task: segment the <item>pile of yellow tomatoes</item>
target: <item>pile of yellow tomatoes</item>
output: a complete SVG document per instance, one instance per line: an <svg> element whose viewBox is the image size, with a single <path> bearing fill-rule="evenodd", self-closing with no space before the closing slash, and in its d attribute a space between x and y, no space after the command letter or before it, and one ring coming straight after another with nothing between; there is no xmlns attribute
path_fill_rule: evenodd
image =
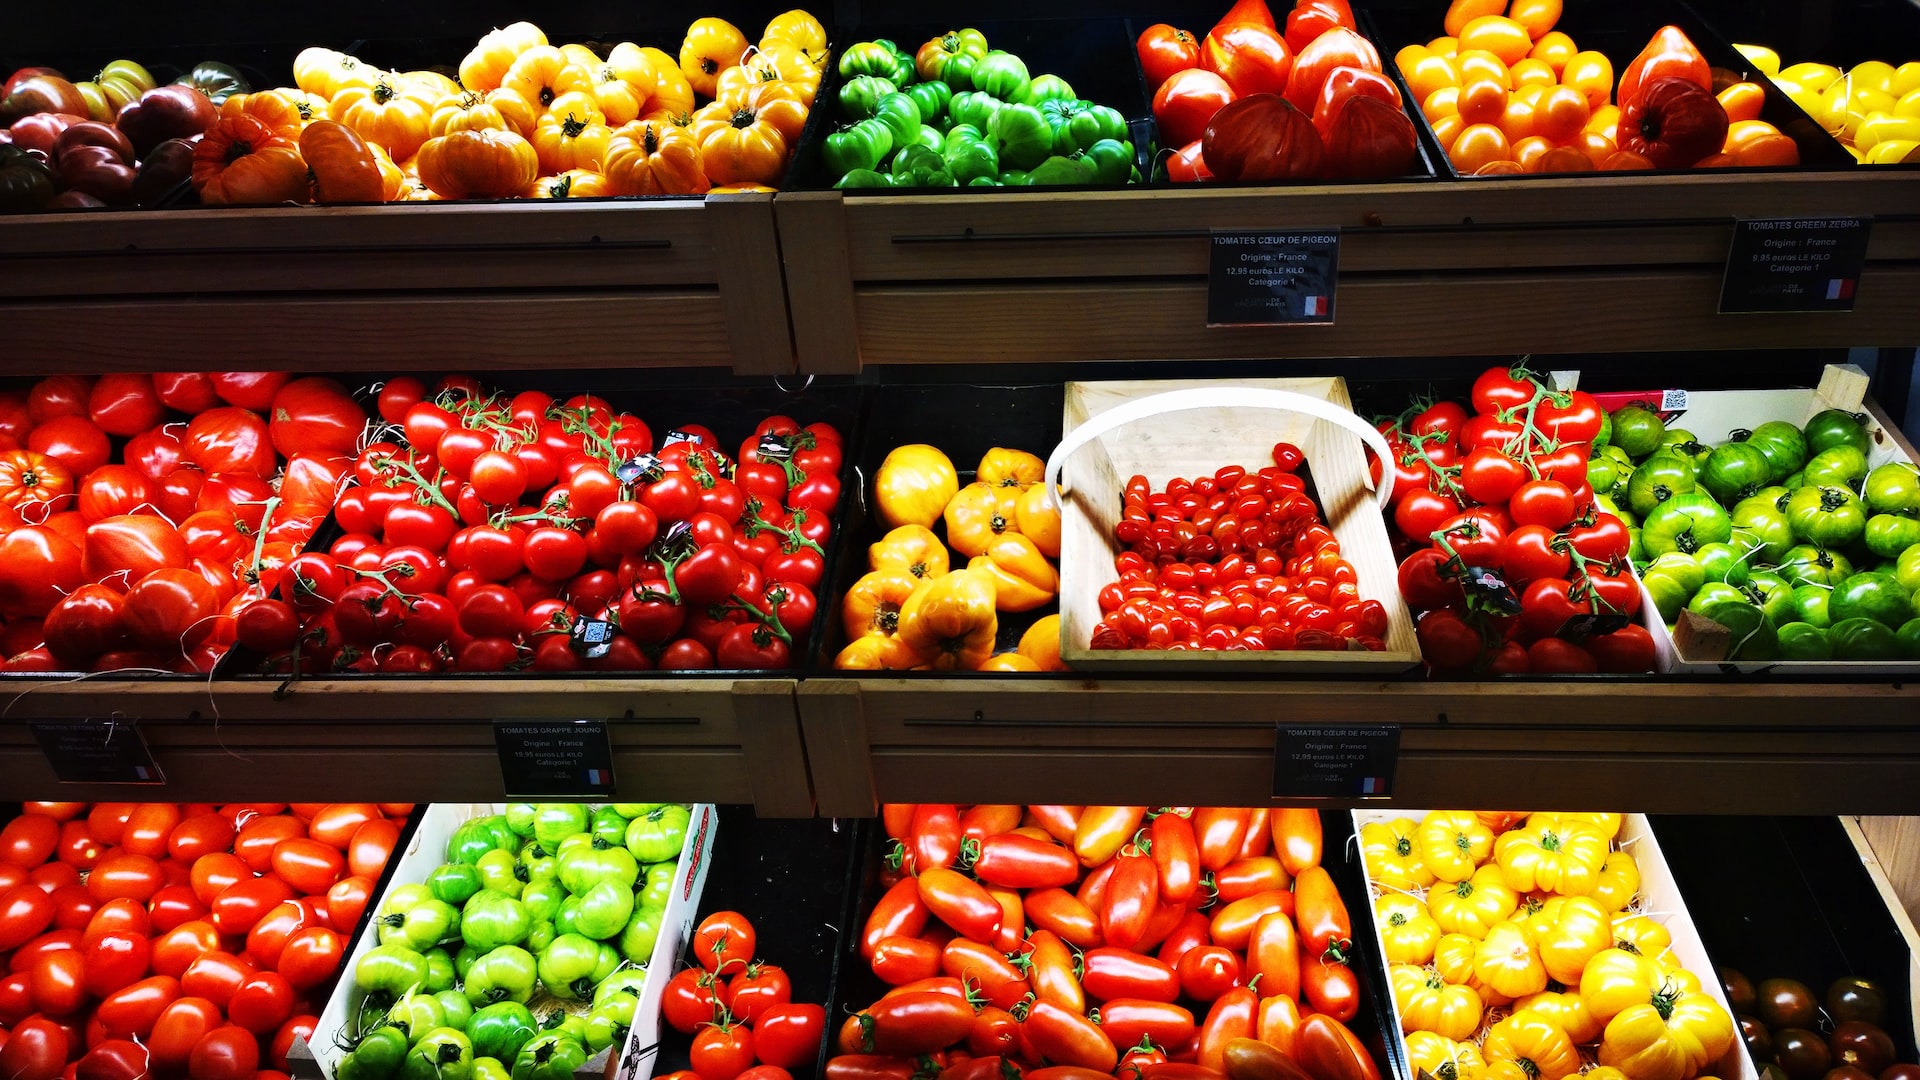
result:
<svg viewBox="0 0 1920 1080"><path fill-rule="evenodd" d="M1673 956L1667 927L1633 908L1641 878L1634 856L1615 844L1622 822L1619 814L1434 811L1422 817L1366 822L1359 832L1363 857L1376 894L1375 917L1411 1062L1417 1070L1452 1080L1558 1080L1586 1069L1587 1080L1691 1080L1714 1073L1733 1050L1737 1028L1721 1002Z"/></svg>
<svg viewBox="0 0 1920 1080"><path fill-rule="evenodd" d="M1880 60L1867 60L1846 70L1827 64L1804 62L1782 68L1780 55L1765 46L1735 45L1738 50L1862 162L1870 164L1894 164L1920 161L1920 59L1895 66Z"/></svg>

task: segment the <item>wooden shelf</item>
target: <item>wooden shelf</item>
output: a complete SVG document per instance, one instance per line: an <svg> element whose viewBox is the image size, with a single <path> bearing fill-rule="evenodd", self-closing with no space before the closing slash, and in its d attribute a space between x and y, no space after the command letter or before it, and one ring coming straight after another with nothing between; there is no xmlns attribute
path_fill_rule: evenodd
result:
<svg viewBox="0 0 1920 1080"><path fill-rule="evenodd" d="M865 365L1098 360L1383 356L1904 345L1920 339L1920 172L1838 173L1590 177L1446 183L1211 189L990 193L963 196L784 193L775 197L800 367L809 372L848 372ZM1715 309L1735 218L1874 216L1875 222L1857 307L1850 315L1719 316ZM1207 237L1212 230L1336 227L1344 229L1334 327L1209 329L1205 324Z"/></svg>

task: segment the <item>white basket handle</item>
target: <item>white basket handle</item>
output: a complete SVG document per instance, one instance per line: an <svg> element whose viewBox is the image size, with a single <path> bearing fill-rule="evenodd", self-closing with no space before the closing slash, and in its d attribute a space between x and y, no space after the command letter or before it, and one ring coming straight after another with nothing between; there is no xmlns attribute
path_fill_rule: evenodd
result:
<svg viewBox="0 0 1920 1080"><path fill-rule="evenodd" d="M1324 420L1357 434L1383 463L1383 478L1391 475L1386 467L1393 459L1393 451L1381 433L1349 410L1322 399L1294 392L1265 388L1221 386L1171 391L1134 400L1101 413L1069 432L1049 456L1046 466L1049 498L1057 509L1060 505L1060 496L1071 489L1064 484L1063 467L1074 452L1105 433L1138 420L1169 413L1224 407L1253 407L1301 413ZM1391 498L1391 483L1373 484L1380 508L1384 513Z"/></svg>

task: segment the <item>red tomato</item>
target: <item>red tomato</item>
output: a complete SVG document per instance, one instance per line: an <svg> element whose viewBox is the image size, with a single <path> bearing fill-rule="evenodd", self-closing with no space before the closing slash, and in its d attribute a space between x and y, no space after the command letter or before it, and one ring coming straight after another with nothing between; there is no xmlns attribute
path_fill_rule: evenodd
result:
<svg viewBox="0 0 1920 1080"><path fill-rule="evenodd" d="M825 1031L825 1009L817 1004L790 1004L774 1005L764 1011L754 1025L754 1049L760 1060L770 1065L791 1069L800 1068L816 1060Z"/></svg>
<svg viewBox="0 0 1920 1080"><path fill-rule="evenodd" d="M129 984L103 998L96 1010L96 1017L109 1037L146 1039L153 1032L159 1018L171 1004L181 997L181 989L177 979L162 975L155 975Z"/></svg>
<svg viewBox="0 0 1920 1080"><path fill-rule="evenodd" d="M266 913L247 934L246 957L262 969L271 969L276 966L290 936L301 929L322 924L321 913L311 900L301 898L282 901Z"/></svg>
<svg viewBox="0 0 1920 1080"><path fill-rule="evenodd" d="M304 895L324 895L329 888L347 874L347 862L339 850L321 842L302 837L286 839L276 846L272 854L272 870L288 885Z"/></svg>
<svg viewBox="0 0 1920 1080"><path fill-rule="evenodd" d="M194 417L189 423L183 444L188 459L209 474L234 474L269 479L277 472L277 463L267 424L257 413L237 407L211 409Z"/></svg>
<svg viewBox="0 0 1920 1080"><path fill-rule="evenodd" d="M40 954L26 970L33 1007L41 1013L62 1016L76 1012L89 998L85 975L85 961L79 950L63 949Z"/></svg>
<svg viewBox="0 0 1920 1080"><path fill-rule="evenodd" d="M274 448L284 457L299 452L350 454L354 452L367 419L364 409L337 381L323 377L306 377L287 383L273 395L269 417L269 433Z"/></svg>
<svg viewBox="0 0 1920 1080"><path fill-rule="evenodd" d="M149 969L151 946L147 937L141 934L115 931L99 935L83 946L86 989L96 996L104 997L144 977Z"/></svg>
<svg viewBox="0 0 1920 1080"><path fill-rule="evenodd" d="M253 1034L235 1025L226 1025L207 1033L194 1047L189 1057L188 1071L193 1080L253 1080L259 1064L259 1050L257 1040Z"/></svg>
<svg viewBox="0 0 1920 1080"><path fill-rule="evenodd" d="M150 962L155 974L178 978L185 973L195 960L206 954L217 951L221 945L219 932L209 921L193 920L161 934L153 940Z"/></svg>
<svg viewBox="0 0 1920 1080"><path fill-rule="evenodd" d="M106 433L85 416L65 416L52 419L35 427L29 435L27 449L54 459L77 476L83 476L106 464L111 457L111 445Z"/></svg>
<svg viewBox="0 0 1920 1080"><path fill-rule="evenodd" d="M1200 68L1220 75L1239 98L1258 93L1284 93L1293 62L1293 51L1286 40L1272 27L1250 22L1220 24L1210 31L1200 50Z"/></svg>
<svg viewBox="0 0 1920 1080"><path fill-rule="evenodd" d="M271 875L235 883L216 896L210 906L210 920L221 933L231 935L247 934L270 911L282 901L294 898L294 889L279 877Z"/></svg>
<svg viewBox="0 0 1920 1080"><path fill-rule="evenodd" d="M30 869L46 862L52 855L60 835L60 823L51 817L34 814L24 814L8 822L0 832L0 860L22 869Z"/></svg>
<svg viewBox="0 0 1920 1080"><path fill-rule="evenodd" d="M93 422L109 435L131 437L159 424L165 419L165 409L157 393L153 377L144 373L110 373L99 376L89 395L89 415Z"/></svg>
<svg viewBox="0 0 1920 1080"><path fill-rule="evenodd" d="M211 377L205 373L191 372L187 373L155 373L152 377L159 400L169 409L188 414L195 414L218 406L221 401Z"/></svg>
<svg viewBox="0 0 1920 1080"><path fill-rule="evenodd" d="M237 988L228 1004L229 1017L232 1023L260 1036L276 1031L292 1017L296 993L289 980L271 970L251 976Z"/></svg>
<svg viewBox="0 0 1920 1080"><path fill-rule="evenodd" d="M148 909L154 931L163 933L191 921L205 918L207 914L206 906L199 901L189 885L168 885L155 894L149 903Z"/></svg>
<svg viewBox="0 0 1920 1080"><path fill-rule="evenodd" d="M273 815L256 817L240 825L233 852L251 872L264 873L270 869L274 850L282 841L307 835L308 829L298 819L288 816Z"/></svg>
<svg viewBox="0 0 1920 1080"><path fill-rule="evenodd" d="M275 968L297 991L304 992L326 983L338 972L344 956L345 938L333 929L321 926L310 926L296 931L287 938Z"/></svg>
<svg viewBox="0 0 1920 1080"><path fill-rule="evenodd" d="M690 1061L693 1071L703 1080L733 1080L754 1065L755 1057L752 1034L745 1025L738 1025L730 1027L708 1026L695 1035L690 1052Z"/></svg>
<svg viewBox="0 0 1920 1080"><path fill-rule="evenodd" d="M180 979L182 990L189 995L207 998L223 1009L227 1006L234 992L255 973L255 968L244 959L218 950L203 954L190 965Z"/></svg>
<svg viewBox="0 0 1920 1080"><path fill-rule="evenodd" d="M204 1036L224 1023L219 1007L205 998L188 996L178 998L165 1007L154 1024L148 1046L155 1072L162 1075L176 1075L184 1072L193 1049Z"/></svg>
<svg viewBox="0 0 1920 1080"><path fill-rule="evenodd" d="M399 839L401 830L398 823L380 817L364 824L354 832L348 851L348 874L376 880L383 871Z"/></svg>
<svg viewBox="0 0 1920 1080"><path fill-rule="evenodd" d="M1182 146L1200 139L1215 112L1238 98L1232 86L1218 74L1197 68L1175 72L1155 91L1152 109L1162 133L1162 142L1172 146Z"/></svg>
<svg viewBox="0 0 1920 1080"><path fill-rule="evenodd" d="M128 820L120 842L124 851L153 858L162 858L168 854L169 838L182 819L178 804L162 803L142 803L137 806Z"/></svg>
<svg viewBox="0 0 1920 1080"><path fill-rule="evenodd" d="M269 409L278 390L292 379L291 374L284 372L217 372L210 375L215 394L230 405L262 413Z"/></svg>
<svg viewBox="0 0 1920 1080"><path fill-rule="evenodd" d="M744 968L754 958L757 939L756 930L743 914L733 911L720 911L707 916L696 929L692 945L696 959L706 970L728 975L736 967Z"/></svg>
<svg viewBox="0 0 1920 1080"><path fill-rule="evenodd" d="M190 885L197 899L204 905L211 905L215 897L231 885L250 878L253 872L239 857L228 852L215 852L201 857L193 863L190 872Z"/></svg>
<svg viewBox="0 0 1920 1080"><path fill-rule="evenodd" d="M108 1039L93 1046L77 1063L74 1069L75 1080L141 1080L149 1075L149 1054L144 1046L126 1039Z"/></svg>
<svg viewBox="0 0 1920 1080"><path fill-rule="evenodd" d="M1200 63L1199 45L1193 34L1164 23L1149 26L1136 41L1136 49L1150 91L1156 90L1168 79L1181 70L1198 67Z"/></svg>
<svg viewBox="0 0 1920 1080"><path fill-rule="evenodd" d="M64 1029L53 1021L37 1016L23 1021L13 1028L11 1036L0 1050L0 1075L12 1080L53 1080L60 1076L68 1058L72 1042Z"/></svg>
<svg viewBox="0 0 1920 1080"><path fill-rule="evenodd" d="M144 904L165 885L165 876L158 863L149 857L117 851L103 856L89 873L87 885L90 894L97 901L103 902L119 898L127 898Z"/></svg>

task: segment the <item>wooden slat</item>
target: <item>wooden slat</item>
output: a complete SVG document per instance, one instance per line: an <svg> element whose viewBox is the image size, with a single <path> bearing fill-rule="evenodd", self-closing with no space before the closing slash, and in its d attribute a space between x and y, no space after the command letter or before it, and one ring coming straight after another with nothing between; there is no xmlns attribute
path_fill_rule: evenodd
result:
<svg viewBox="0 0 1920 1080"><path fill-rule="evenodd" d="M823 374L857 372L860 360L843 199L836 192L778 194L774 202L780 234L798 367L801 371Z"/></svg>
<svg viewBox="0 0 1920 1080"><path fill-rule="evenodd" d="M872 757L857 684L846 680L808 681L801 684L797 700L818 812L830 817L863 817L875 814L878 804L874 781Z"/></svg>
<svg viewBox="0 0 1920 1080"><path fill-rule="evenodd" d="M717 256L716 271L734 358L733 366L737 374L776 375L793 372L795 365L784 278L771 194L713 195L706 206Z"/></svg>
<svg viewBox="0 0 1920 1080"><path fill-rule="evenodd" d="M813 815L813 800L795 702L796 680L765 680L738 684L734 702L748 772L754 791L753 801L759 814L770 817L805 817Z"/></svg>
<svg viewBox="0 0 1920 1080"><path fill-rule="evenodd" d="M1858 823L1858 828L1885 877L1895 892L1899 906L1911 920L1920 918L1920 817L1862 817ZM1915 948L1920 951L1920 939L1915 939Z"/></svg>
<svg viewBox="0 0 1920 1080"><path fill-rule="evenodd" d="M561 366L574 368L725 366L732 360L724 306L715 290L569 291L561 293L359 294L223 299L195 297L134 300L34 301L0 305L7 370L13 374L248 367L322 371L464 370L495 371Z"/></svg>
<svg viewBox="0 0 1920 1080"><path fill-rule="evenodd" d="M1612 351L1863 346L1907 343L1920 337L1920 268L1871 266L1863 277L1855 311L1846 314L1717 316L1721 274L1718 268L1564 274L1412 275L1347 276L1339 284L1332 327L1205 327L1205 283L1196 281L1097 283L1040 282L920 287L865 287L857 293L861 362L919 364L1116 360L1574 353L1603 348ZM945 334L926 334L930 322L949 329Z"/></svg>

